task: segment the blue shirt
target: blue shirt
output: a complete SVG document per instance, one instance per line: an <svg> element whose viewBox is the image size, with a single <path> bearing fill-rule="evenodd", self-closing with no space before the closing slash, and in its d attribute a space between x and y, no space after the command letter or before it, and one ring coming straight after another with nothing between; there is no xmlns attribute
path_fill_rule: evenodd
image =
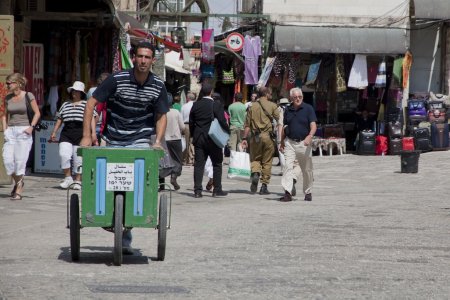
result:
<svg viewBox="0 0 450 300"><path fill-rule="evenodd" d="M120 146L126 146L132 144L149 143L151 135L155 134L156 118L156 114L166 114L169 110L167 92L163 81L157 76L151 73L143 85L137 82L134 76L133 68L115 73L103 81L93 93L93 97L100 102L107 102L107 109L106 124L102 136L108 144Z"/></svg>
<svg viewBox="0 0 450 300"><path fill-rule="evenodd" d="M298 109L295 109L293 105L287 106L284 112L283 126L288 126L285 129L286 136L291 139L295 139L304 140L310 132L310 126L311 122L317 122L316 114L312 106L304 102L303 101Z"/></svg>

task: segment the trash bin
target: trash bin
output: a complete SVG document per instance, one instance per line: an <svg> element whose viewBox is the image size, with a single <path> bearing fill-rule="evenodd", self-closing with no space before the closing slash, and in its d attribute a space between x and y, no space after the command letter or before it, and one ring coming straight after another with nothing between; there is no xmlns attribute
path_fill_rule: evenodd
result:
<svg viewBox="0 0 450 300"><path fill-rule="evenodd" d="M418 166L420 154L420 151L402 151L401 154L401 173L417 173L418 171Z"/></svg>

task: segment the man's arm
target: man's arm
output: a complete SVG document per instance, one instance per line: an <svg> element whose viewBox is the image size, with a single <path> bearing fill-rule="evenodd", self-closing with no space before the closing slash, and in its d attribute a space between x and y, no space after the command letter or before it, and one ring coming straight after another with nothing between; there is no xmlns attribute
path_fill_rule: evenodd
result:
<svg viewBox="0 0 450 300"><path fill-rule="evenodd" d="M153 145L154 148L161 148L162 150L161 141L163 138L164 137L167 124L167 118L166 113L162 114L158 114L156 115L157 119L156 124L156 137L155 142Z"/></svg>
<svg viewBox="0 0 450 300"><path fill-rule="evenodd" d="M317 129L317 126L315 121L314 121L310 123L310 129L309 133L306 138L305 137L304 143L306 146L310 145Z"/></svg>
<svg viewBox="0 0 450 300"><path fill-rule="evenodd" d="M85 108L83 122L83 137L80 143L80 146L86 146L84 147L90 146L95 142L92 138L92 130L96 130L95 129L95 126L94 129L92 127L92 121L94 113L95 106L97 105L97 100L93 97L92 97L88 99Z"/></svg>

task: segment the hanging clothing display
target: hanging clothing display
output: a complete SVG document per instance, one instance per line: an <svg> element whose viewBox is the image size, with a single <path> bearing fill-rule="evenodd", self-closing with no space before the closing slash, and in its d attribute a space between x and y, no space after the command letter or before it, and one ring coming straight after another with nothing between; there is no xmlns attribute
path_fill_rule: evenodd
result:
<svg viewBox="0 0 450 300"><path fill-rule="evenodd" d="M260 78L258 82L258 86L266 86L268 80L273 68L274 64L276 60L276 57L268 57L265 64L264 68L261 74Z"/></svg>
<svg viewBox="0 0 450 300"><path fill-rule="evenodd" d="M214 47L214 29L203 29L202 32L202 42L201 46L202 54L202 62L207 64L214 63L215 54Z"/></svg>
<svg viewBox="0 0 450 300"><path fill-rule="evenodd" d="M301 64L298 71L298 77L297 77L295 85L298 87L302 87L305 81L306 77L308 73L309 67L307 64Z"/></svg>
<svg viewBox="0 0 450 300"><path fill-rule="evenodd" d="M378 71L378 64L371 64L368 68L368 83L371 84L375 84Z"/></svg>
<svg viewBox="0 0 450 300"><path fill-rule="evenodd" d="M350 73L349 81L348 83L348 87L359 89L363 89L367 87L368 85L367 61L367 59L366 55L362 55L358 54L355 57Z"/></svg>
<svg viewBox="0 0 450 300"><path fill-rule="evenodd" d="M165 62L165 58L164 49L157 49L155 52L155 62L152 67L152 73L156 74L159 77L164 81L166 81Z"/></svg>
<svg viewBox="0 0 450 300"><path fill-rule="evenodd" d="M49 92L48 98L47 102L49 103L50 107L51 116L55 116L55 115L57 111L57 106L59 98L58 91L58 86L56 85L50 87Z"/></svg>
<svg viewBox="0 0 450 300"><path fill-rule="evenodd" d="M375 83L375 87L382 88L382 87L386 87L386 62L383 60L379 65L378 71Z"/></svg>
<svg viewBox="0 0 450 300"><path fill-rule="evenodd" d="M258 63L259 57L262 53L261 52L261 41L259 36L250 37L250 36L246 34L242 54L245 58L245 69L244 73L245 77L245 84L255 85L258 84Z"/></svg>
<svg viewBox="0 0 450 300"><path fill-rule="evenodd" d="M296 80L297 72L298 71L301 64L300 55L299 53L293 53L291 57L288 68L288 72L289 84L293 86Z"/></svg>
<svg viewBox="0 0 450 300"><path fill-rule="evenodd" d="M336 78L336 88L338 93L341 92L345 92L347 89L345 78L345 73L344 62L342 54L336 54L335 68Z"/></svg>
<svg viewBox="0 0 450 300"><path fill-rule="evenodd" d="M321 63L321 60L320 60L313 62L309 67L309 68L305 85L313 85L315 82L317 78L319 71Z"/></svg>
<svg viewBox="0 0 450 300"><path fill-rule="evenodd" d="M397 88L401 86L402 82L402 73L403 57L402 57L394 60L393 65L393 71L392 82L390 86L390 88Z"/></svg>
<svg viewBox="0 0 450 300"><path fill-rule="evenodd" d="M409 80L410 70L413 62L413 58L412 53L408 50L405 54L405 55L402 66L403 75L402 81L403 79L402 86L404 89L408 86Z"/></svg>

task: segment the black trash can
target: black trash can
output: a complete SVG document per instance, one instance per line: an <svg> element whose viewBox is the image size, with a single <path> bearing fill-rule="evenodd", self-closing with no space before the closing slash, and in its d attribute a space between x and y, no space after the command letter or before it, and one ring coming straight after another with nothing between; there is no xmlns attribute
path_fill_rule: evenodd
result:
<svg viewBox="0 0 450 300"><path fill-rule="evenodd" d="M418 168L420 153L420 151L402 151L401 154L401 173L416 173L418 172Z"/></svg>

